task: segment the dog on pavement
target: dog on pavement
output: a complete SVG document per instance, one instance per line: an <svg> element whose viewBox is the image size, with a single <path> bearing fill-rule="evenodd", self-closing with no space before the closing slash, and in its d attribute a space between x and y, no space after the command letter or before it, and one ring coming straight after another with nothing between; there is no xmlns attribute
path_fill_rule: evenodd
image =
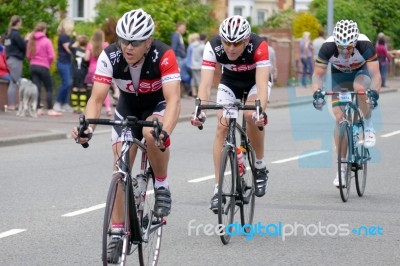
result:
<svg viewBox="0 0 400 266"><path fill-rule="evenodd" d="M38 89L36 85L30 80L25 78L23 78L18 82L19 92L19 99L20 101L17 116L26 116L28 115L32 117L37 117L36 108L37 110L38 94Z"/></svg>

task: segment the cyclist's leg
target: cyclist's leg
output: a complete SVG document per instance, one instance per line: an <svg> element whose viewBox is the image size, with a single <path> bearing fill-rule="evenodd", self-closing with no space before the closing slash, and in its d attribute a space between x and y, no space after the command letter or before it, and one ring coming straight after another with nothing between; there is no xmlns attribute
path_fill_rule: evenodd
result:
<svg viewBox="0 0 400 266"><path fill-rule="evenodd" d="M254 123L252 116L254 111L245 111L244 113L247 124L247 134L254 149L256 157L255 160L255 179L256 177L255 196L260 197L264 195L266 191L268 182L268 173L264 156L264 148L265 130L261 131L258 128ZM247 101L250 102L254 102L258 98L256 86L254 86L250 89Z"/></svg>
<svg viewBox="0 0 400 266"><path fill-rule="evenodd" d="M155 204L154 213L156 217L168 216L170 212L171 208L171 195L167 178L168 170L168 166L170 154L169 147L163 152L158 148L153 137L151 133L153 129L148 127L143 127L143 135L146 141L147 145L147 152L150 163L154 174L155 180L154 189L155 187ZM163 122L164 114L166 106L165 100L157 104L150 114L145 120L151 121L156 116L159 122Z"/></svg>
<svg viewBox="0 0 400 266"><path fill-rule="evenodd" d="M375 146L376 140L375 131L373 125L371 116L372 114L368 103L367 102L368 98L367 95L358 95L359 104L365 119L364 120L365 125L364 129L365 135L364 146L368 148ZM371 83L371 79L368 74L366 67L365 67L358 72L354 82L354 86L355 90L361 90L361 89L365 90L370 88Z"/></svg>

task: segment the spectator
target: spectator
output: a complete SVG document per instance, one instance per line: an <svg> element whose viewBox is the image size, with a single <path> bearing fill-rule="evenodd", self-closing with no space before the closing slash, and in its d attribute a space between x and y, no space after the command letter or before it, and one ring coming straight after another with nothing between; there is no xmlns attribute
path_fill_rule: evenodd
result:
<svg viewBox="0 0 400 266"><path fill-rule="evenodd" d="M306 87L307 85L307 74L309 74L311 81L311 76L313 72L313 68L311 60L312 54L312 44L310 40L310 33L308 32L304 32L302 38L300 42L300 51L301 61L303 66L302 75L302 86Z"/></svg>
<svg viewBox="0 0 400 266"><path fill-rule="evenodd" d="M8 107L7 109L11 111L16 110L17 98L17 87L16 82L19 81L22 75L23 61L25 57L26 49L26 44L19 31L22 26L22 21L20 16L15 15L10 18L7 36L5 40L5 48L7 57L7 64L9 68L11 79L8 90Z"/></svg>
<svg viewBox="0 0 400 266"><path fill-rule="evenodd" d="M60 116L63 114L53 110L53 86L49 68L53 62L55 57L55 52L51 40L46 37L47 24L43 22L39 22L35 27L34 32L28 34L29 41L28 41L26 58L30 61L30 70L32 78L33 83L37 86L38 90L38 106L37 113L39 117L44 114L43 107L42 109L40 103L41 97L41 83L42 81L46 89L47 101L47 106L48 110L47 114L50 116Z"/></svg>
<svg viewBox="0 0 400 266"><path fill-rule="evenodd" d="M386 43L384 37L382 37L378 39L378 43L376 47L376 52L378 57L380 74L381 74L381 85L382 87L386 87L386 81L388 72L388 68L390 60L391 59L387 49Z"/></svg>
<svg viewBox="0 0 400 266"><path fill-rule="evenodd" d="M57 29L58 35L58 51L57 68L61 78L61 84L58 91L56 102L54 106L54 110L60 112L74 112L73 108L69 105L71 82L71 54L70 46L72 42L70 35L72 34L74 27L74 21L70 19L63 19L60 23Z"/></svg>
<svg viewBox="0 0 400 266"><path fill-rule="evenodd" d="M191 54L191 63L190 65L192 74L191 81L192 97L197 97L198 88L200 83L201 71L202 62L203 58L203 54L205 45L206 35L204 34L200 34L199 36L199 40L194 41L191 45L192 45Z"/></svg>
<svg viewBox="0 0 400 266"><path fill-rule="evenodd" d="M191 80L192 76L191 63L192 53L193 47L193 43L199 41L199 34L197 33L193 33L188 35L188 46L186 56L183 61L183 62L180 67L182 81L184 86L184 89L186 96L192 96L191 87Z"/></svg>
<svg viewBox="0 0 400 266"><path fill-rule="evenodd" d="M319 51L322 45L325 41L324 34L324 32L321 28L318 32L318 36L317 38L313 40L312 44L314 57L314 62L317 59Z"/></svg>
<svg viewBox="0 0 400 266"><path fill-rule="evenodd" d="M71 103L75 113L81 113L84 109L86 105L87 99L87 90L84 83L85 77L88 71L88 63L85 59L86 48L89 41L87 35L81 35L77 37L75 43L71 45L70 49L72 53L72 74L73 80L71 94Z"/></svg>
<svg viewBox="0 0 400 266"><path fill-rule="evenodd" d="M11 77L9 73L9 71L6 60L6 56L5 49L3 45L5 37L4 35L1 36L0 45L0 79L11 81Z"/></svg>
<svg viewBox="0 0 400 266"><path fill-rule="evenodd" d="M96 69L98 58L101 53L105 48L109 46L109 43L105 41L105 34L101 29L96 30L91 38L90 42L87 47L85 56L85 60L89 62L89 67L87 75L85 79L85 83L89 84L93 84L93 79ZM107 95L104 101L104 104L106 108L106 112L107 116L112 116L111 101L110 94Z"/></svg>
<svg viewBox="0 0 400 266"><path fill-rule="evenodd" d="M186 56L186 50L182 35L186 32L186 25L182 22L178 22L176 25L176 31L171 34L171 47L173 50L175 54L178 61L178 65L180 66L183 60Z"/></svg>

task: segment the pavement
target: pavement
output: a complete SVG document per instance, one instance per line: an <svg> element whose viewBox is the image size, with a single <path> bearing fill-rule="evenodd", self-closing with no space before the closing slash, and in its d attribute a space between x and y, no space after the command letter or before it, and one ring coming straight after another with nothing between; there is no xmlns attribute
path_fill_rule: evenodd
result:
<svg viewBox="0 0 400 266"><path fill-rule="evenodd" d="M0 147L4 147L29 143L70 138L70 134L73 127L78 125L78 121L79 115L71 113L63 113L63 116L57 117L53 117L45 115L36 118L28 117L22 117L16 116L16 112L8 112L0 111ZM280 108L297 105L312 104L312 91L310 87L306 88L299 86L291 86L289 87L277 87L272 89L270 98L270 102L267 107L267 114L269 109ZM190 116L194 110L195 103L193 98L181 98L181 112L179 121L189 121ZM400 87L400 77L395 77L387 79L387 87L381 89L381 93L390 93L397 92ZM104 133L109 133L110 130L97 128L95 134ZM212 89L212 99L215 99L216 90ZM104 108L101 117L107 118Z"/></svg>

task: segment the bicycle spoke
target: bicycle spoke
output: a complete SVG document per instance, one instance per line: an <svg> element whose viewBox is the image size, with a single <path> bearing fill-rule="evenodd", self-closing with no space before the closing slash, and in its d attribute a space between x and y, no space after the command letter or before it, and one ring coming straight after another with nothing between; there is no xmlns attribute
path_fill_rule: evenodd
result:
<svg viewBox="0 0 400 266"><path fill-rule="evenodd" d="M346 202L348 199L350 190L351 182L351 153L349 152L350 148L348 141L350 139L349 137L348 122L344 122L340 125L339 134L338 157L338 166L339 188L341 197L343 202ZM352 137L351 140L352 142Z"/></svg>

